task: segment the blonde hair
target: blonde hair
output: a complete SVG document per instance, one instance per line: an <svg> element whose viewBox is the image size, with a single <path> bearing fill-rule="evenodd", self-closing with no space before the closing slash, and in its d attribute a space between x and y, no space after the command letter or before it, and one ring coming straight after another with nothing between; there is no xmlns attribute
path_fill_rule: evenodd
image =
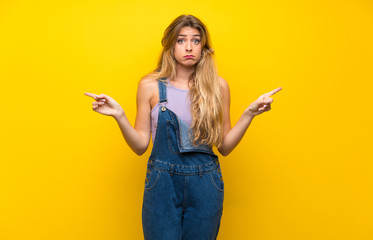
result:
<svg viewBox="0 0 373 240"><path fill-rule="evenodd" d="M195 67L195 71L188 77L191 84L189 94L191 105L191 113L193 118L192 127L194 137L190 139L194 145L201 144L205 144L219 148L221 146L223 137L222 130L223 111L222 110L222 96L220 87L220 83L213 55L214 51L211 46L209 34L205 25L197 18L192 15L181 15L174 20L167 28L162 39L163 50L159 59L157 68L147 76L152 75L155 79L166 78L174 79L176 76L176 64L173 53L176 40L181 28L186 27L191 27L199 30L201 37L202 50L201 54L201 58Z"/></svg>

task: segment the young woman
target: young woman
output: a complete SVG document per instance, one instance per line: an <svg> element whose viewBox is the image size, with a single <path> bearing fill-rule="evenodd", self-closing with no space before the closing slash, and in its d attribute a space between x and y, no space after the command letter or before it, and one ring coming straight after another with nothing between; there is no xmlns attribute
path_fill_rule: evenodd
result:
<svg viewBox="0 0 373 240"><path fill-rule="evenodd" d="M228 83L217 74L213 56L214 51L211 47L210 39L206 26L197 18L191 15L180 15L167 27L162 40L163 50L156 69L141 79L138 86L137 99L137 114L134 128L129 122L121 106L112 98L104 94L84 93L96 100L93 104L93 110L104 115L113 116L117 122L127 143L136 154L141 155L147 150L152 134L153 148L147 164L142 214L144 238L154 240L205 240L216 239L222 214L224 193L224 186L218 158L211 149L214 145L223 156L228 155L238 144L255 116L270 110L273 99L269 97L282 89L278 88L261 96L248 106L235 126L231 129L230 114L230 93Z"/></svg>

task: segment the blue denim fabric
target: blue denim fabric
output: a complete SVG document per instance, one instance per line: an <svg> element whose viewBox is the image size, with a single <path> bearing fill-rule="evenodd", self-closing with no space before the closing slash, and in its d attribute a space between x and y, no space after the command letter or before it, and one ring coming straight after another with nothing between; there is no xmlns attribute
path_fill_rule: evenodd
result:
<svg viewBox="0 0 373 240"><path fill-rule="evenodd" d="M145 240L213 240L217 238L223 209L224 186L218 158L209 146L200 144L194 147L188 137L191 130L177 115L165 106L167 99L166 87L164 81L158 80L160 102L157 129L152 151L147 166L142 213L143 231Z"/></svg>

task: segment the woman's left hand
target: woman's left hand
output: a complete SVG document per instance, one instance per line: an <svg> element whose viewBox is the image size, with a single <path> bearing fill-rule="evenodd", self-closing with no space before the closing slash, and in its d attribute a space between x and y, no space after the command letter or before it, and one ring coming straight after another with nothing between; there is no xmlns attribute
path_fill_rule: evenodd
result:
<svg viewBox="0 0 373 240"><path fill-rule="evenodd" d="M255 116L267 111L271 110L271 105L270 105L273 101L273 99L269 97L271 96L278 92L283 88L279 87L271 91L260 96L259 98L249 105L249 106L245 111L245 113L251 116Z"/></svg>

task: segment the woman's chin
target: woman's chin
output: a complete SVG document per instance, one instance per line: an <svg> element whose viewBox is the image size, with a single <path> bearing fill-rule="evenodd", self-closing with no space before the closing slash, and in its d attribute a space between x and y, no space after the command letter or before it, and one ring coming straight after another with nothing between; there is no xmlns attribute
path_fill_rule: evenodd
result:
<svg viewBox="0 0 373 240"><path fill-rule="evenodd" d="M190 68L195 67L196 63L197 62L191 61L189 62L183 62L179 63L178 61L178 65L179 65L186 68Z"/></svg>

